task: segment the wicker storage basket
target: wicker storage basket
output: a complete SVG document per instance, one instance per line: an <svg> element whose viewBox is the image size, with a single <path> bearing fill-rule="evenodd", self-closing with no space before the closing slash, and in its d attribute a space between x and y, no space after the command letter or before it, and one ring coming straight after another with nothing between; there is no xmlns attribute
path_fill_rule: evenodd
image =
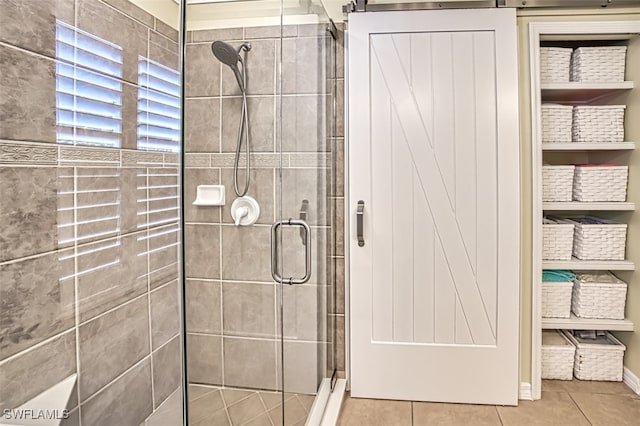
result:
<svg viewBox="0 0 640 426"><path fill-rule="evenodd" d="M566 143L572 141L572 132L573 106L560 105L556 104L542 104L541 109L542 143Z"/></svg>
<svg viewBox="0 0 640 426"><path fill-rule="evenodd" d="M573 380L573 369L575 353L576 349L572 342L563 334L557 331L543 331L542 336L542 378L546 379L569 380Z"/></svg>
<svg viewBox="0 0 640 426"><path fill-rule="evenodd" d="M628 174L628 166L576 166L573 183L573 200L580 201L622 202L626 201Z"/></svg>
<svg viewBox="0 0 640 426"><path fill-rule="evenodd" d="M565 334L576 347L576 351L574 361L574 373L575 377L581 380L622 381L623 371L623 358L626 347L607 331L604 336L600 336L595 339L584 339L565 332Z"/></svg>
<svg viewBox="0 0 640 426"><path fill-rule="evenodd" d="M612 319L624 319L624 314L627 289L627 283L619 279L609 272L599 272L595 273L578 273L573 288L573 295L571 305L571 309L576 316L583 318Z"/></svg>
<svg viewBox="0 0 640 426"><path fill-rule="evenodd" d="M589 142L594 143L603 142L616 143L623 142L624 138L624 115L625 105L613 105L609 106L577 106L573 108L573 115L572 134L574 142Z"/></svg>
<svg viewBox="0 0 640 426"><path fill-rule="evenodd" d="M551 47L540 47L540 79L542 83L551 82L568 82L570 78L570 65L573 49L569 48Z"/></svg>
<svg viewBox="0 0 640 426"><path fill-rule="evenodd" d="M571 165L554 166L548 165L542 166L542 175L543 201L572 201L572 192L574 177L574 172L575 166Z"/></svg>
<svg viewBox="0 0 640 426"><path fill-rule="evenodd" d="M569 318L572 304L572 296L573 282L542 282L542 317L547 318Z"/></svg>
<svg viewBox="0 0 640 426"><path fill-rule="evenodd" d="M627 225L599 218L587 217L574 220L568 220L565 222L574 224L573 255L579 259L584 260L624 260L625 253Z"/></svg>
<svg viewBox="0 0 640 426"><path fill-rule="evenodd" d="M574 230L574 224L566 223L559 223L553 220L548 219L544 219L542 227L543 229L543 260L570 260L572 254Z"/></svg>
<svg viewBox="0 0 640 426"><path fill-rule="evenodd" d="M571 80L579 82L617 82L624 81L625 67L626 46L601 46L597 47L578 47L573 53L571 64Z"/></svg>

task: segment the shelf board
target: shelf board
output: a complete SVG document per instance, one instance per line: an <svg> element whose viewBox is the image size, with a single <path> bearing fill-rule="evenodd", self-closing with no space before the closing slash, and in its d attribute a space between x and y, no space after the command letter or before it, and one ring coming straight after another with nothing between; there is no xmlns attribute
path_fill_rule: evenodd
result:
<svg viewBox="0 0 640 426"><path fill-rule="evenodd" d="M544 102L579 103L589 103L603 97L618 92L634 89L634 81L626 81L622 82L600 82L590 83L577 82L555 83L541 83L541 94Z"/></svg>
<svg viewBox="0 0 640 426"><path fill-rule="evenodd" d="M635 203L629 202L583 202L573 201L571 202L543 202L543 210L548 211L626 211L635 211Z"/></svg>
<svg viewBox="0 0 640 426"><path fill-rule="evenodd" d="M572 313L570 318L566 319L558 318L542 318L542 329L562 329L595 330L628 331L634 331L634 323L627 319L621 320L599 319L585 319L577 317Z"/></svg>
<svg viewBox="0 0 640 426"><path fill-rule="evenodd" d="M570 142L568 143L542 143L542 151L583 151L602 150L606 151L619 150L635 150L635 142L609 143L592 143Z"/></svg>
<svg viewBox="0 0 640 426"><path fill-rule="evenodd" d="M583 270L602 270L625 271L631 271L635 269L635 264L631 261L608 261L604 260L600 261L594 261L580 260L574 257L569 261L543 260L542 265L542 269L560 269Z"/></svg>

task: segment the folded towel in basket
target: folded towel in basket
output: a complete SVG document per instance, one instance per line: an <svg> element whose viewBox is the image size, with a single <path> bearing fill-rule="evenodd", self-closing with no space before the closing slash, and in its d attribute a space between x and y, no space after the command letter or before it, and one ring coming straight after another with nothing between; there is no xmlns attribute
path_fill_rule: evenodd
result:
<svg viewBox="0 0 640 426"><path fill-rule="evenodd" d="M542 282L570 282L575 281L576 275L570 271L566 270L543 270L542 275Z"/></svg>

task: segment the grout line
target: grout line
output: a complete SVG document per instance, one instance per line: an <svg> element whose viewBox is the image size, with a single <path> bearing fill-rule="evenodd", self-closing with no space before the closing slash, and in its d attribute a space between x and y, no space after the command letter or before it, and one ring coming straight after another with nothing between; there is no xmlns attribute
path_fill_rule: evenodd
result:
<svg viewBox="0 0 640 426"><path fill-rule="evenodd" d="M589 418L572 396L571 392L566 392L569 397L573 403L574 405L583 416L585 419L589 424L589 425L593 425Z"/></svg>

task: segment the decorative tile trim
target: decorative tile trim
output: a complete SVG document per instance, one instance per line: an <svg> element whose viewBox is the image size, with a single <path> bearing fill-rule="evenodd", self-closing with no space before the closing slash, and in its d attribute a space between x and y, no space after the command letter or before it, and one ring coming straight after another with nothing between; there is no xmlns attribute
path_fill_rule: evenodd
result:
<svg viewBox="0 0 640 426"><path fill-rule="evenodd" d="M133 150L122 150L122 166L126 167L129 166L164 166L164 153L160 152L137 151Z"/></svg>
<svg viewBox="0 0 640 426"><path fill-rule="evenodd" d="M185 167L189 168L202 167L211 167L211 154L199 153L187 153L184 157Z"/></svg>
<svg viewBox="0 0 640 426"><path fill-rule="evenodd" d="M164 161L163 159L164 166L179 166L180 162L180 155L176 153L164 153L163 155Z"/></svg>
<svg viewBox="0 0 640 426"><path fill-rule="evenodd" d="M58 145L50 144L23 143L5 140L0 140L0 164L21 164L44 165L56 165L58 158Z"/></svg>
<svg viewBox="0 0 640 426"><path fill-rule="evenodd" d="M290 167L314 167L327 168L331 166L331 153L325 152L320 152L316 153L290 153Z"/></svg>
<svg viewBox="0 0 640 426"><path fill-rule="evenodd" d="M59 146L59 165L88 165L92 166L99 165L120 165L120 149L96 148L89 148L74 146Z"/></svg>

